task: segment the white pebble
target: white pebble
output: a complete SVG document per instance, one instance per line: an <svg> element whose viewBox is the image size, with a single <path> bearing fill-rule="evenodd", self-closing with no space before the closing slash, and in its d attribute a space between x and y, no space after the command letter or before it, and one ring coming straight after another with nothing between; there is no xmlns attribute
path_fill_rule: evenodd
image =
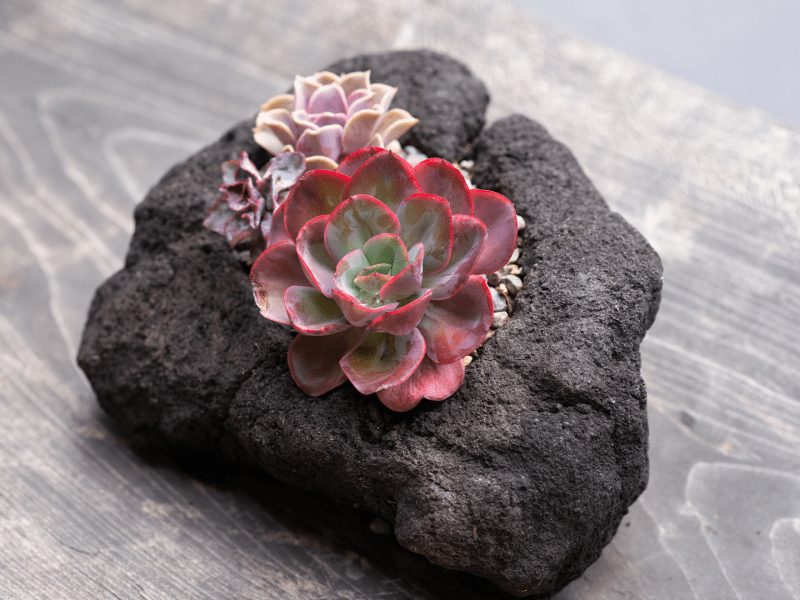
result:
<svg viewBox="0 0 800 600"><path fill-rule="evenodd" d="M494 313L492 322L491 327L495 329L503 326L507 323L509 319L509 314L505 311L500 311Z"/></svg>
<svg viewBox="0 0 800 600"><path fill-rule="evenodd" d="M519 260L520 252L519 248L515 248L508 262L511 263L515 263Z"/></svg>
<svg viewBox="0 0 800 600"><path fill-rule="evenodd" d="M502 277L502 273L498 271L499 272L490 273L486 276L486 280L489 286L497 286L501 281Z"/></svg>
<svg viewBox="0 0 800 600"><path fill-rule="evenodd" d="M522 273L522 269L518 265L511 263L509 263L501 270L503 275L519 275Z"/></svg>
<svg viewBox="0 0 800 600"><path fill-rule="evenodd" d="M525 228L526 224L525 220L521 217L521 216L517 215L517 226L519 231L523 230Z"/></svg>
<svg viewBox="0 0 800 600"><path fill-rule="evenodd" d="M428 158L428 157L413 146L405 146L404 149L406 155L405 158L406 161L413 166L415 166Z"/></svg>
<svg viewBox="0 0 800 600"><path fill-rule="evenodd" d="M472 363L473 357L469 355L463 357L463 360L465 367Z"/></svg>
<svg viewBox="0 0 800 600"><path fill-rule="evenodd" d="M497 290L497 288L490 287L490 293L492 298L493 308L493 312L506 311L508 307L505 297Z"/></svg>
<svg viewBox="0 0 800 600"><path fill-rule="evenodd" d="M503 285L504 283L510 295L516 295L522 288L523 284L521 279L515 275L505 275L503 278Z"/></svg>

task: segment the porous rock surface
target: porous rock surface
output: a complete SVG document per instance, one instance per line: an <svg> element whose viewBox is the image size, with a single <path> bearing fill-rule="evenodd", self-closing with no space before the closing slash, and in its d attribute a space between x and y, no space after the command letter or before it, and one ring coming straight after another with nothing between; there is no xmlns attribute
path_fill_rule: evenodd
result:
<svg viewBox="0 0 800 600"><path fill-rule="evenodd" d="M258 315L247 276L219 235L203 229L202 220L218 193L221 163L246 150L262 165L268 158L252 141L250 120L238 125L217 142L171 170L136 210L136 228L124 268L97 290L78 357L102 405L138 444L206 453L257 466L285 481L373 511L392 523L399 543L442 566L478 574L515 595L548 598L584 571L610 541L628 507L645 488L648 477L646 395L640 372L639 345L658 308L661 285L661 262L646 240L606 205L568 150L534 122L519 115L500 121L478 136L487 99L483 86L460 64L425 51L353 58L328 67L335 71L372 68L372 79L402 86L395 103L421 119L415 145L451 158L463 155L468 142L475 162L475 184L509 196L526 222L521 261L525 282L510 322L479 350L458 393L444 402L424 401L410 413L392 413L373 396L362 396L348 383L319 398L307 398L291 380L285 357L292 334ZM428 78L437 72L449 82L448 114L442 115L438 83Z"/></svg>

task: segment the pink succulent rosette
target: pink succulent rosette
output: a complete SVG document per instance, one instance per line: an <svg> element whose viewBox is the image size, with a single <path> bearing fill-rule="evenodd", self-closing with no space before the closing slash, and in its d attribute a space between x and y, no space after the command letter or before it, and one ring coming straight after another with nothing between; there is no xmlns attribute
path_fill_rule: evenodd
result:
<svg viewBox="0 0 800 600"><path fill-rule="evenodd" d="M397 89L387 85L370 83L370 71L356 72L339 75L325 71L309 77L295 77L294 93L276 96L262 106L257 118L254 136L257 143L276 155L288 147L304 155L308 169L336 169L339 161L348 155L364 147L386 147L419 121L402 109L389 107Z"/></svg>
<svg viewBox="0 0 800 600"><path fill-rule="evenodd" d="M399 412L411 409L423 399L443 400L459 389L464 377L464 357L480 345L492 323L492 301L486 281L478 275L494 272L506 264L516 246L517 222L513 204L499 193L469 189L458 169L443 159L431 158L413 167L390 151L369 147L348 156L335 171L307 171L275 214L266 249L254 263L250 275L256 302L265 318L294 327L298 334L289 347L288 362L295 383L307 393L316 397L350 380L361 394L375 393L386 406Z"/></svg>

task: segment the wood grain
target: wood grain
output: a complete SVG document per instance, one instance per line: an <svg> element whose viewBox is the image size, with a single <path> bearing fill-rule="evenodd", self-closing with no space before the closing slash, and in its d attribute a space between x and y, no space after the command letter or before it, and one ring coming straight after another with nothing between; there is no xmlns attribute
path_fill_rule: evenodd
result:
<svg viewBox="0 0 800 600"><path fill-rule="evenodd" d="M615 52L549 27L510 5L486 0L294 2L196 1L7 0L0 5L0 556L0 599L159 598L486 598L493 594L473 579L446 573L368 529L372 517L265 480L134 454L96 407L92 392L73 360L93 288L121 266L136 202L169 166L207 143L288 85L295 73L310 73L341 56L393 48L429 47L459 57L487 83L493 98L491 120L518 111L538 120L571 148L608 202L648 238L665 261L662 309L642 348L643 374L650 390L651 483L598 563L557 597L561 600L624 598L712 600L734 598L785 600L800 598L800 150L800 129L734 104Z"/></svg>

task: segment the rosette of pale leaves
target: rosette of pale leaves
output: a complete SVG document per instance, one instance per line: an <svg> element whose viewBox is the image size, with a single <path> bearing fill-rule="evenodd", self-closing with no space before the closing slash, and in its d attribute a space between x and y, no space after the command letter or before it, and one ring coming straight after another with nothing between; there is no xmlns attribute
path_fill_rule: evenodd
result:
<svg viewBox="0 0 800 600"><path fill-rule="evenodd" d="M277 154L288 146L305 156L308 169L335 169L344 157L366 146L384 147L398 138L417 122L407 111L397 108L388 110L397 89L381 83L370 84L370 71L337 75L324 71L309 77L295 77L294 93L277 96L263 105L258 115L254 135L256 142L273 154Z"/></svg>
<svg viewBox="0 0 800 600"><path fill-rule="evenodd" d="M218 190L224 195L215 202L204 222L205 227L226 236L231 248L244 241L249 241L251 257L254 258L264 250L272 221L272 210L278 207L286 197L290 188L294 185L305 170L304 157L298 153L284 152L274 157L262 176L246 152L242 152L239 160L229 161L222 165L222 184Z"/></svg>
<svg viewBox="0 0 800 600"><path fill-rule="evenodd" d="M379 148L365 148L345 158L336 171L317 170L306 173L274 215L267 248L254 263L250 275L255 298L263 317L292 326L298 333L289 348L288 361L293 380L308 394L316 397L350 380L362 394L376 393L385 406L398 411L410 410L424 398L443 401L460 387L464 376L464 357L482 344L493 317L491 295L482 274L492 273L506 264L516 245L517 223L513 204L500 194L483 190L470 190L460 172L446 160L431 158L414 167L393 153Z"/></svg>

